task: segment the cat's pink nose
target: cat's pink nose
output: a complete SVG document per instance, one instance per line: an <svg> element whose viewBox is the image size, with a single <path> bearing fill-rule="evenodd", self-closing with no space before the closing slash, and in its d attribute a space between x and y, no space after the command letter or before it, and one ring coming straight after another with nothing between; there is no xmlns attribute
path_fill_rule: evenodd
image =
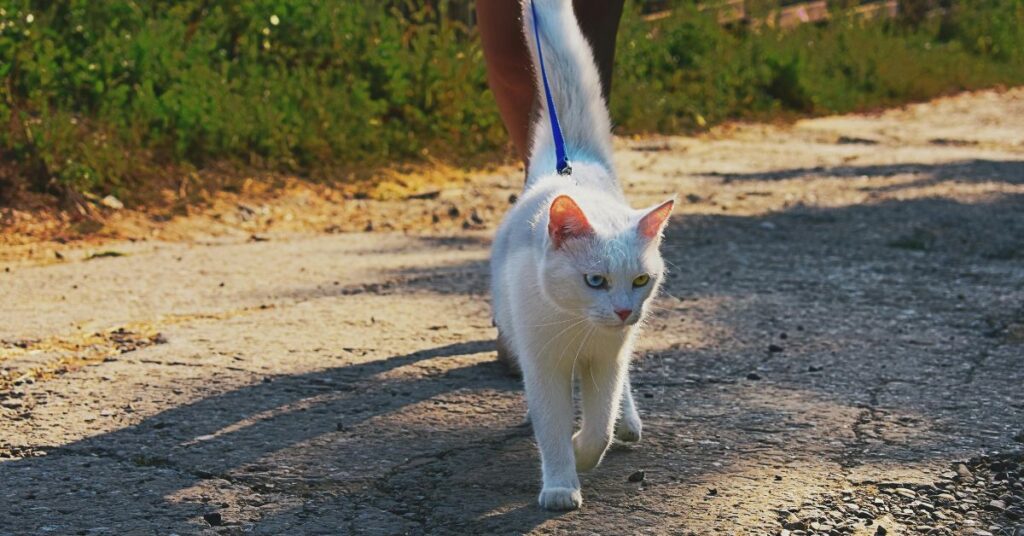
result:
<svg viewBox="0 0 1024 536"><path fill-rule="evenodd" d="M617 309L613 312L623 321L627 321L625 320L631 315L632 311L631 309Z"/></svg>

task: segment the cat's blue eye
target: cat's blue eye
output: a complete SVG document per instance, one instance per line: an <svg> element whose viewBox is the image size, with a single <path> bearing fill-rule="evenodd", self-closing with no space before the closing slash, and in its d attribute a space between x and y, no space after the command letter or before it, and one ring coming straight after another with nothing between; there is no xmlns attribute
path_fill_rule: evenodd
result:
<svg viewBox="0 0 1024 536"><path fill-rule="evenodd" d="M592 288L596 289L600 289L605 288L609 285L606 277L602 275L594 274L585 274L584 279L587 285Z"/></svg>

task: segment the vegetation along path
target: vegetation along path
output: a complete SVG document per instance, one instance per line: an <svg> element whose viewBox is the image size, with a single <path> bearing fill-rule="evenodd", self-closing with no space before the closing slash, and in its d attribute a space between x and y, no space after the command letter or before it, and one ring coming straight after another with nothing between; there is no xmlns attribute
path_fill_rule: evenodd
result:
<svg viewBox="0 0 1024 536"><path fill-rule="evenodd" d="M0 534L426 534L598 533L603 534L1010 534L1024 524L1024 473L1024 90L973 93L877 114L810 119L788 126L732 125L698 138L619 140L616 154L627 191L638 205L677 192L681 202L665 241L672 269L635 361L635 387L646 429L640 445L614 447L601 467L584 477L584 508L558 516L536 507L539 470L519 385L496 364L487 296L486 262L490 234L522 177L511 167L401 202L358 201L377 221L374 232L282 232L65 246L61 258L0 256ZM381 222L417 232L381 231ZM405 217L423 219L423 225L402 226Z"/></svg>

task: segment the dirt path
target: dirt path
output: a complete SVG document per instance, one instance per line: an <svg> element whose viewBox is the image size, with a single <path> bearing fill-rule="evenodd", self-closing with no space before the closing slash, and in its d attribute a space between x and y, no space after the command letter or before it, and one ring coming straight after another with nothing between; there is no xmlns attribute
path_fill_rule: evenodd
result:
<svg viewBox="0 0 1024 536"><path fill-rule="evenodd" d="M877 115L810 119L789 127L735 126L704 137L620 141L617 156L627 189L638 205L677 192L683 202L665 241L673 271L635 366L635 386L645 423L645 439L637 447L616 447L599 469L584 477L585 508L557 516L534 506L540 476L519 387L494 361L485 268L490 232L521 177L516 169L500 170L453 190L365 208L398 228L412 205L420 233L301 233L270 228L254 241L247 232L183 242L142 241L62 250L63 262L10 261L0 267L0 534L502 534L531 533L660 534L1011 534L1024 532L1024 188L1024 90L974 93ZM124 255L88 258L106 250Z"/></svg>

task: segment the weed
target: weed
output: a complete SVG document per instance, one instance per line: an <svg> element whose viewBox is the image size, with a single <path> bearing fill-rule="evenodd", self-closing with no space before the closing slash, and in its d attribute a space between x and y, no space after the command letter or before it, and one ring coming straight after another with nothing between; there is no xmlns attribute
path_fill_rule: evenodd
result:
<svg viewBox="0 0 1024 536"><path fill-rule="evenodd" d="M84 191L129 201L144 200L156 187L173 186L198 168L243 169L302 174L319 180L344 181L379 165L432 158L461 162L504 148L507 139L488 88L476 30L449 11L468 12L468 2L258 0L250 2L192 0L142 3L123 0L7 0L0 9L0 165L0 194L9 199L19 185L50 191ZM675 133L704 128L729 119L846 112L929 98L956 90L1024 82L1024 0L953 1L943 17L907 17L892 21L863 21L835 11L830 23L781 31L762 26L722 28L711 13L698 11L693 2L675 1L670 16L651 22L643 20L640 2L629 5L620 29L612 108L617 131Z"/></svg>

